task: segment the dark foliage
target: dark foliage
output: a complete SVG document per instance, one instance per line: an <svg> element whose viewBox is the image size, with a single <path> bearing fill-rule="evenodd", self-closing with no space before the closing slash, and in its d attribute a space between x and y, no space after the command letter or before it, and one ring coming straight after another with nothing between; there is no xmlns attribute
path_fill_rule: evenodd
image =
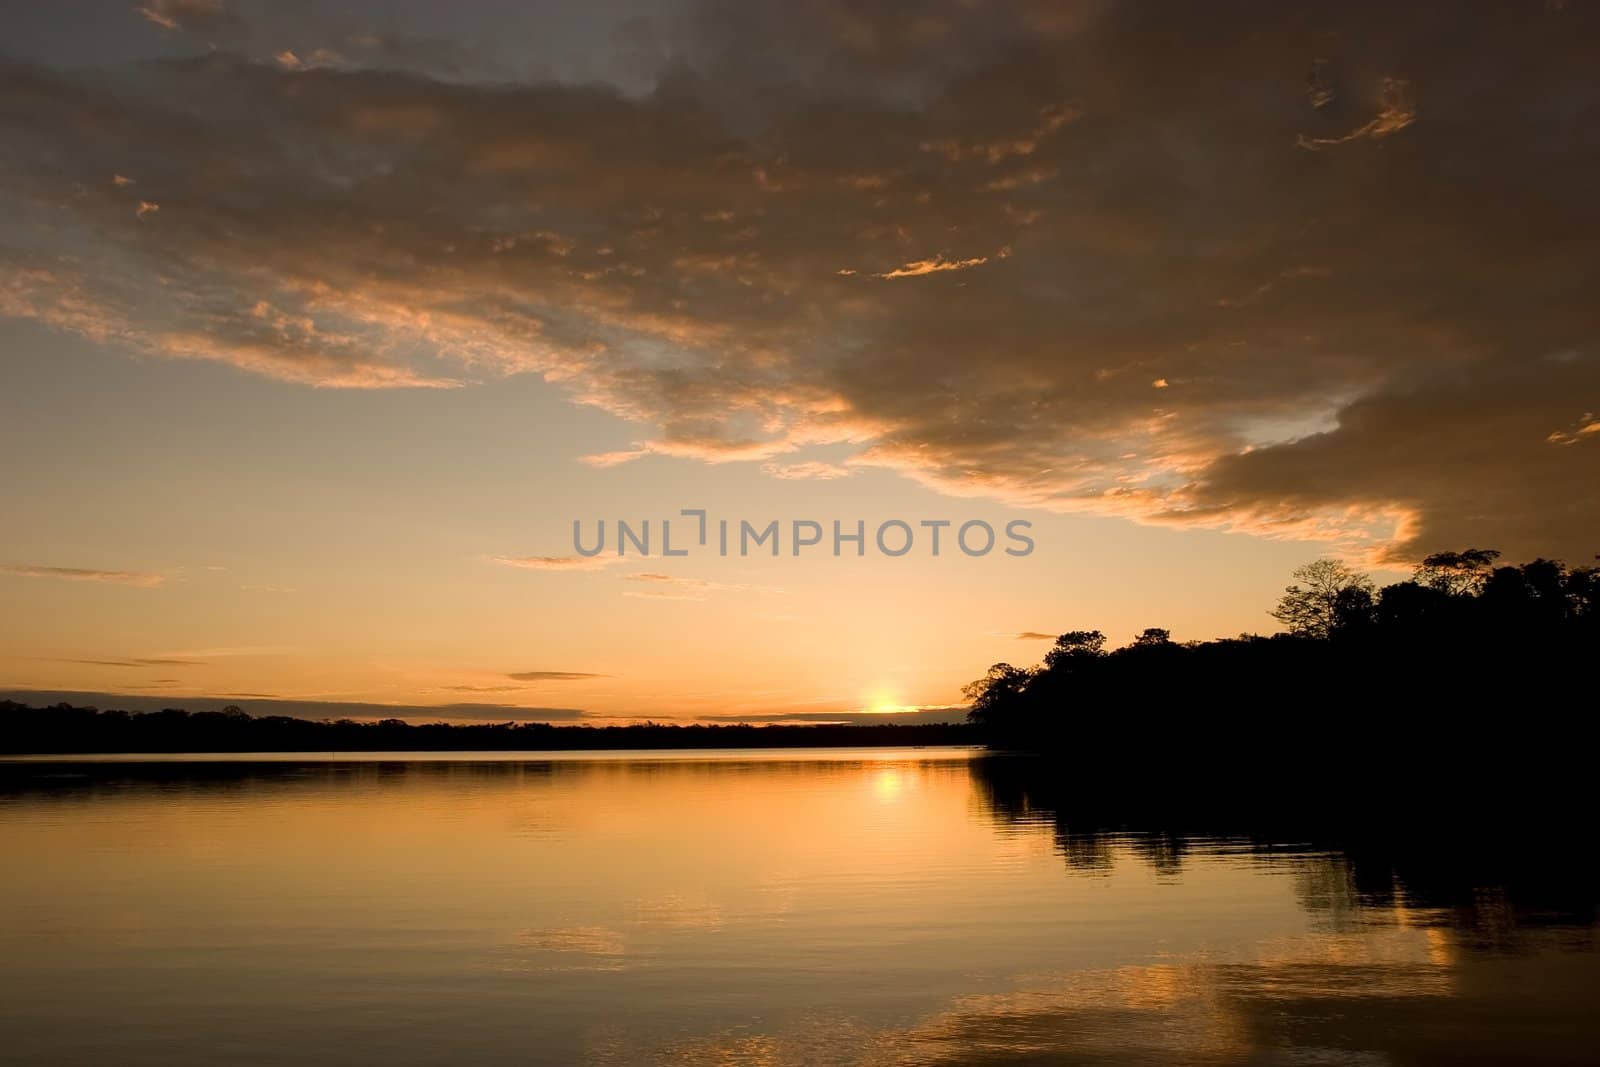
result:
<svg viewBox="0 0 1600 1067"><path fill-rule="evenodd" d="M1258 747L1305 746L1323 758L1354 757L1371 769L1391 758L1399 764L1469 733L1533 738L1539 723L1586 721L1593 716L1596 662L1600 661L1600 571L1544 560L1494 568L1495 551L1471 549L1427 557L1413 579L1375 591L1367 577L1323 560L1300 570L1273 615L1292 627L1289 633L1176 644L1162 630L1150 628L1124 647L1107 652L1102 632L1077 630L1063 633L1037 669L998 664L965 691L972 702L968 717L991 747L1092 751L1103 744L1146 744L1151 757L1230 746L1238 755Z"/></svg>

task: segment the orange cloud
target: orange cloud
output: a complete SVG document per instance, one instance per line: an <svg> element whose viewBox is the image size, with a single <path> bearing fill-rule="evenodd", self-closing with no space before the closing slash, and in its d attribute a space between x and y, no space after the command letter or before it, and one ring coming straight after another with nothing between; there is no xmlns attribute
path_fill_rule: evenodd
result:
<svg viewBox="0 0 1600 1067"><path fill-rule="evenodd" d="M564 572L601 570L611 565L617 560L615 556L597 556L593 557L571 556L528 556L526 557L493 557L493 561L502 565L523 569Z"/></svg>
<svg viewBox="0 0 1600 1067"><path fill-rule="evenodd" d="M33 578L51 578L72 581L91 582L124 585L143 588L154 588L164 583L165 577L159 574L111 570L13 564L0 566L0 573Z"/></svg>

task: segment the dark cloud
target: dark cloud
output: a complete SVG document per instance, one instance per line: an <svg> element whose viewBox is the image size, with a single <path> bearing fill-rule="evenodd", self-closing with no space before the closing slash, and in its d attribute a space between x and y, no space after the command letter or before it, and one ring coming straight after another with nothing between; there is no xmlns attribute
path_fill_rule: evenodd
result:
<svg viewBox="0 0 1600 1067"><path fill-rule="evenodd" d="M345 718L364 720L399 718L415 723L446 721L504 721L558 722L585 719L587 712L574 708L528 707L482 703L454 703L439 705L405 705L270 698L249 694L144 696L103 692L24 689L0 690L0 697L40 707L64 702L72 705L145 712L175 707L194 712L221 710L225 706L247 700L242 709L255 716L283 716L315 720ZM170 682L159 687L170 689Z"/></svg>
<svg viewBox="0 0 1600 1067"><path fill-rule="evenodd" d="M1049 640L1054 641L1058 635L1048 633L1033 631L1024 631L1012 635L1019 640Z"/></svg>
<svg viewBox="0 0 1600 1067"><path fill-rule="evenodd" d="M528 686L508 685L449 685L442 687L448 691L477 693L510 692L525 690Z"/></svg>
<svg viewBox="0 0 1600 1067"><path fill-rule="evenodd" d="M574 681L595 679L609 677L609 675L583 672L557 671L526 671L506 674L508 678L518 681L536 682L541 681Z"/></svg>
<svg viewBox="0 0 1600 1067"><path fill-rule="evenodd" d="M947 723L965 721L967 708L963 706L926 707L894 712L864 712L847 710L810 712L760 712L743 714L703 716L706 721L716 723L780 724L837 723L864 725Z"/></svg>
<svg viewBox="0 0 1600 1067"><path fill-rule="evenodd" d="M508 705L469 703L454 703L428 708L405 708L397 715L414 721L461 720L473 720L497 722L508 721L567 721L585 718L587 714L584 710L571 708L523 707Z"/></svg>
<svg viewBox="0 0 1600 1067"><path fill-rule="evenodd" d="M182 666L188 667L208 665L205 661L173 658L129 658L127 659L67 659L58 661L84 665L129 668L140 668Z"/></svg>
<svg viewBox="0 0 1600 1067"><path fill-rule="evenodd" d="M853 445L849 466L883 465L941 490L1048 508L1340 541L1389 557L1469 543L1583 559L1592 551L1600 435L1579 432L1596 408L1594 262L1600 87L1588 44L1600 31L1591 7L1435 9L1385 5L829 4L718 4L649 38L655 88L637 96L599 85L446 81L365 61L291 62L229 51L107 70L0 67L0 174L17 209L0 228L0 309L151 354L226 362L253 373L319 386L452 388L533 372L644 428L638 448L597 462L654 454L821 472L811 445Z"/></svg>
<svg viewBox="0 0 1600 1067"><path fill-rule="evenodd" d="M1512 560L1559 554L1578 564L1590 561L1600 545L1600 442L1584 429L1593 422L1582 407L1600 394L1600 359L1545 359L1477 367L1455 376L1357 400L1340 412L1336 429L1278 447L1224 458L1212 465L1194 495L1197 505L1225 513L1243 503L1268 502L1288 519L1315 506L1333 504L1359 509L1376 500L1389 501L1409 517L1399 536L1402 546L1470 545L1502 548Z"/></svg>
<svg viewBox="0 0 1600 1067"><path fill-rule="evenodd" d="M148 21L166 30L206 31L236 25L234 18L225 8L221 0L150 0L136 7L137 12Z"/></svg>

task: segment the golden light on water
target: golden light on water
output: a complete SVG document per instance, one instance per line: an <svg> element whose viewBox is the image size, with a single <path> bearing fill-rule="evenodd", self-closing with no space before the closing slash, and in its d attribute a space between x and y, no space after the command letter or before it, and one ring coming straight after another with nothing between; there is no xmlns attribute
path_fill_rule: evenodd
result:
<svg viewBox="0 0 1600 1067"><path fill-rule="evenodd" d="M879 801L893 801L898 799L905 790L905 780L901 771L893 768L886 768L876 773L872 779L872 792Z"/></svg>

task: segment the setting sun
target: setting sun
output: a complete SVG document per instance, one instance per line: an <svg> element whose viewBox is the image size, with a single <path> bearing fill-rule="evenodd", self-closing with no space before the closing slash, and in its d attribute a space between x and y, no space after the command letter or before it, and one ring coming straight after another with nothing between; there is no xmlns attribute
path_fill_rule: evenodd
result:
<svg viewBox="0 0 1600 1067"><path fill-rule="evenodd" d="M915 710L915 707L906 705L901 702L898 694L885 687L880 687L871 694L866 703L866 711L875 714L892 714Z"/></svg>

